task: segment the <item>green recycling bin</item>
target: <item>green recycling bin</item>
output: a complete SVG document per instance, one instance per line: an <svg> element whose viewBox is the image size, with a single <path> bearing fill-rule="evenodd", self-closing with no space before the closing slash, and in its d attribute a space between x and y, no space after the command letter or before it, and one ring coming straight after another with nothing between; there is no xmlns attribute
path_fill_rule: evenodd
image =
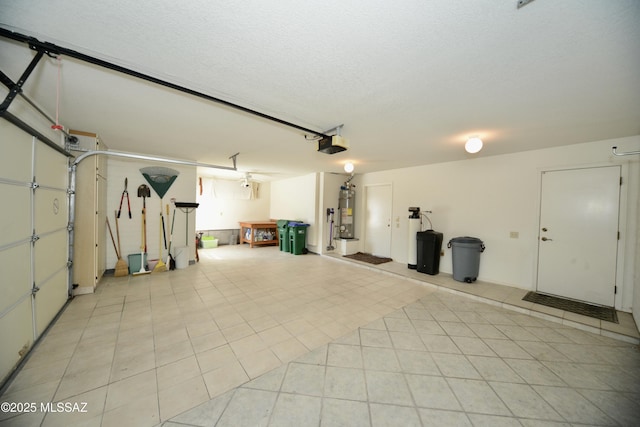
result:
<svg viewBox="0 0 640 427"><path fill-rule="evenodd" d="M309 224L293 222L288 223L289 239L289 252L295 255L305 254L307 252L306 247L306 231Z"/></svg>
<svg viewBox="0 0 640 427"><path fill-rule="evenodd" d="M279 248L280 251L289 252L289 243L288 226L289 220L277 220L276 222L278 230Z"/></svg>

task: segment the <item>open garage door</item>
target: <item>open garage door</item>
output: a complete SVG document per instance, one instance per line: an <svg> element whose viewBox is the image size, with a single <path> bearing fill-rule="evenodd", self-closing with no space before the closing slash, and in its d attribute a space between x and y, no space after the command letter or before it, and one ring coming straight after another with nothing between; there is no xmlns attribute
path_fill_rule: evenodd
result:
<svg viewBox="0 0 640 427"><path fill-rule="evenodd" d="M7 121L0 119L0 134L3 152L0 158L0 198L2 202L0 228L0 334L0 385L4 382L68 300L68 224L69 216L67 187L68 183L68 160L65 155L53 149Z"/></svg>

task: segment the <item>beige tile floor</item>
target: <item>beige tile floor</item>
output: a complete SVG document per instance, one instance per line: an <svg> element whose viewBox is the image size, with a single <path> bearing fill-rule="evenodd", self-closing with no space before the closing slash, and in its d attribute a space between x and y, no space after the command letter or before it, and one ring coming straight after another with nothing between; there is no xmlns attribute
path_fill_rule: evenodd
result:
<svg viewBox="0 0 640 427"><path fill-rule="evenodd" d="M450 274L443 273L433 276L408 269L406 265L395 262L386 263L374 266L360 262L352 261L364 268L381 271L393 275L407 278L417 283L425 283L429 285L434 285L439 289L476 300L540 318L559 323L597 334L614 338L636 344L640 343L640 335L635 322L631 314L626 312L617 312L619 323L613 323L521 300L529 290L527 290L480 281L469 284L455 281ZM332 256L344 262L346 259L333 254Z"/></svg>
<svg viewBox="0 0 640 427"><path fill-rule="evenodd" d="M154 426L159 425L549 425L632 425L640 413L640 360L635 327L615 328L519 305L513 288L477 283L471 292L444 275L426 276L393 262L379 269L315 255L295 256L272 249L230 246L201 251L201 262L183 270L133 277L104 279L95 294L74 298L0 398L1 402L62 402L85 405L86 412L0 413L0 425Z"/></svg>

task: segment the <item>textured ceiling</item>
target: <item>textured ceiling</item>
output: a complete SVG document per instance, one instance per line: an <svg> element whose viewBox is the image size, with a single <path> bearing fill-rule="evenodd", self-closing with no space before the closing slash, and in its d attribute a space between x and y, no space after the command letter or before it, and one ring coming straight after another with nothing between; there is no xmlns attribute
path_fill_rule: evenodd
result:
<svg viewBox="0 0 640 427"><path fill-rule="evenodd" d="M515 1L480 0L455 2L449 0L373 1L226 1L122 0L91 2L76 0L0 0L0 26L136 70L320 132L344 123L342 135L350 140L350 150L331 156L316 152L315 144L305 141L304 132L67 57L61 60L60 120L66 127L99 133L110 148L229 165L228 157L239 151L238 166L241 171L268 172L274 177L318 171L339 172L346 159L356 162L356 173L471 158L462 148L467 136L480 135L486 144L479 157L640 134L640 0L535 1L518 10ZM45 59L27 82L24 93L48 111L55 113L57 69L55 59ZM16 81L34 54L23 44L0 38L0 70Z"/></svg>

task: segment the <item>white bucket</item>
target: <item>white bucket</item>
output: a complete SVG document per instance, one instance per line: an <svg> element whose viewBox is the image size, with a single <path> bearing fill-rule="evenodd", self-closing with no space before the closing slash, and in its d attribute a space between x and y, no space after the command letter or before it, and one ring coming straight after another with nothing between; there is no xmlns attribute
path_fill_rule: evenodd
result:
<svg viewBox="0 0 640 427"><path fill-rule="evenodd" d="M175 247L175 260L176 268L179 269L183 269L188 267L189 263L188 255L189 251L187 246L183 246L179 247Z"/></svg>

